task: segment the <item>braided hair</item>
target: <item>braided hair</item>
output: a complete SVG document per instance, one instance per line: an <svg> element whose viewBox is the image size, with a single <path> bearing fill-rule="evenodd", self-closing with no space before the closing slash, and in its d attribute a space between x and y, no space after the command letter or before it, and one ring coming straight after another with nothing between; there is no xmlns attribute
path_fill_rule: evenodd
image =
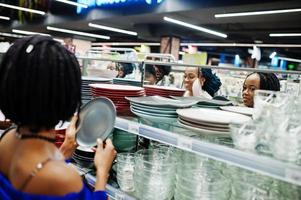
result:
<svg viewBox="0 0 301 200"><path fill-rule="evenodd" d="M280 91L280 84L279 80L275 74L273 73L272 73L254 72L250 74L245 78L247 78L253 74L257 74L259 76L260 80L260 89L263 90Z"/></svg>
<svg viewBox="0 0 301 200"><path fill-rule="evenodd" d="M218 90L220 89L221 83L220 79L219 78L216 74L213 74L211 69L204 68L200 68L202 69L198 70L199 76L197 77L203 76L205 79L204 85L202 87L203 90L207 92L207 93L213 97Z"/></svg>
<svg viewBox="0 0 301 200"><path fill-rule="evenodd" d="M34 35L36 36L26 37L15 41L4 56L0 68L0 109L6 117L19 126L28 126L30 130L36 132L45 129L49 130L59 123L60 120L65 121L69 119L80 106L81 102L81 74L79 65L75 56L59 43L55 41L50 37L46 36Z"/></svg>

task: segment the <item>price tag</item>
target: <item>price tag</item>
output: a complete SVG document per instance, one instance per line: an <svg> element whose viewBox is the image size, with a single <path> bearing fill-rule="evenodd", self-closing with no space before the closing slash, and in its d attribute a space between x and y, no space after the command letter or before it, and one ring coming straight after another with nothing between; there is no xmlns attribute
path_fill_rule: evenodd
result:
<svg viewBox="0 0 301 200"><path fill-rule="evenodd" d="M139 124L129 123L128 127L128 131L138 135L139 133Z"/></svg>
<svg viewBox="0 0 301 200"><path fill-rule="evenodd" d="M120 193L115 193L115 200L125 200L125 195Z"/></svg>
<svg viewBox="0 0 301 200"><path fill-rule="evenodd" d="M178 145L179 148L190 151L192 150L192 140L187 138L182 137L178 137L177 141Z"/></svg>
<svg viewBox="0 0 301 200"><path fill-rule="evenodd" d="M285 171L285 175L287 179L288 178L298 182L301 182L301 171L296 169L287 168Z"/></svg>

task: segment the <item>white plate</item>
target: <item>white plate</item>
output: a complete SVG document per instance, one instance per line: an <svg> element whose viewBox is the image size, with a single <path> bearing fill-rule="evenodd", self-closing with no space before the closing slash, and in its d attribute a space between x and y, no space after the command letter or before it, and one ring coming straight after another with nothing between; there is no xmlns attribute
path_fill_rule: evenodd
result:
<svg viewBox="0 0 301 200"><path fill-rule="evenodd" d="M177 111L178 115L184 118L193 120L197 122L199 121L203 123L203 122L216 123L221 124L240 123L244 123L250 120L251 118L247 116L240 114L219 110L210 109L204 108L190 108L188 109L178 109Z"/></svg>
<svg viewBox="0 0 301 200"><path fill-rule="evenodd" d="M182 116L179 117L185 121L193 123L198 124L201 126L208 126L216 128L224 128L224 129L229 127L229 124L225 124L213 123L206 122L194 120L186 118Z"/></svg>
<svg viewBox="0 0 301 200"><path fill-rule="evenodd" d="M79 145L85 147L94 147L97 143L97 139L100 138L103 140L105 140L114 128L116 115L116 111L115 107L113 103L110 99L103 97L99 98L96 98L90 101L86 104L82 106L79 115L79 129L76 135L76 140Z"/></svg>
<svg viewBox="0 0 301 200"><path fill-rule="evenodd" d="M209 130L205 129L197 128L190 126L184 124L178 121L179 124L184 127L192 130L195 131L205 134L209 134L224 135L228 135L231 133L229 132L222 132Z"/></svg>
<svg viewBox="0 0 301 200"><path fill-rule="evenodd" d="M165 111L176 112L176 109L178 108L170 107L166 107L150 106L142 104L134 103L135 102L130 102L131 104L132 105L136 107L147 109L150 109L160 111Z"/></svg>
<svg viewBox="0 0 301 200"><path fill-rule="evenodd" d="M136 92L142 91L145 89L141 87L140 87L124 85L110 84L89 84L90 87L100 89L116 91L138 91Z"/></svg>
<svg viewBox="0 0 301 200"><path fill-rule="evenodd" d="M178 121L182 123L183 124L197 128L209 130L223 132L227 132L231 131L229 129L229 127L225 128L214 127L203 125L197 124L187 121L183 120L185 119L179 118L178 117Z"/></svg>
<svg viewBox="0 0 301 200"><path fill-rule="evenodd" d="M111 79L98 77L84 76L82 76L82 80L85 81L90 81L105 82L109 82L113 80Z"/></svg>
<svg viewBox="0 0 301 200"><path fill-rule="evenodd" d="M219 107L223 110L232 112L237 113L243 114L245 115L252 116L254 112L254 108L245 107L239 106L221 106L223 107Z"/></svg>
<svg viewBox="0 0 301 200"><path fill-rule="evenodd" d="M176 110L175 108L173 111L159 110L147 108L142 107L133 105L131 105L132 108L136 110L148 113L159 114L164 114L173 115L177 115Z"/></svg>

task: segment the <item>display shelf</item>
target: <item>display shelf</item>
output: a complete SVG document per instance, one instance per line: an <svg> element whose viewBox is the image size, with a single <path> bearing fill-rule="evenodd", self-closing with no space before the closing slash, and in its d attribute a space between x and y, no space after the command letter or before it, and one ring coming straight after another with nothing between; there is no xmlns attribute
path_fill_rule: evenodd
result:
<svg viewBox="0 0 301 200"><path fill-rule="evenodd" d="M108 184L107 183L106 188L107 194L109 195L111 199L120 200L136 200L136 198L132 197L124 192ZM85 178L87 182L90 186L94 187L96 181L96 177L91 174L87 173L89 174L85 174Z"/></svg>
<svg viewBox="0 0 301 200"><path fill-rule="evenodd" d="M204 136L190 130L180 127L175 121L163 122L165 121L157 122L153 122L150 120L145 120L134 117L117 117L115 127L116 128L156 141L169 145L207 157L230 164L274 178L298 185L301 185L301 166L284 162L271 157L260 155L255 153L245 152L234 148L227 142L225 143L221 142L225 140L223 136L209 135Z"/></svg>

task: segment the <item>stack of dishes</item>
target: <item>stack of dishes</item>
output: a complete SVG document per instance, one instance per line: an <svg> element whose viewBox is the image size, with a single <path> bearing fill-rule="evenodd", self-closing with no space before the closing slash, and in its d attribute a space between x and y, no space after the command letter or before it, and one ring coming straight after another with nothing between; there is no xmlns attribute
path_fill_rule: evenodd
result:
<svg viewBox="0 0 301 200"><path fill-rule="evenodd" d="M60 122L60 123L56 125L55 130L56 138L55 145L59 148L62 144L64 142L66 130L68 127L70 123L68 122Z"/></svg>
<svg viewBox="0 0 301 200"><path fill-rule="evenodd" d="M191 108L189 109L182 109L176 110L179 116L178 123L185 127L202 133L211 134L230 134L229 124L232 123L240 124L248 121L252 118L241 114L219 110L210 109L206 108Z"/></svg>
<svg viewBox="0 0 301 200"><path fill-rule="evenodd" d="M89 84L98 83L111 83L111 79L104 78L92 77L86 76L82 76L82 84L81 89L82 97L82 101L84 104L91 100L92 98L91 92L90 89Z"/></svg>
<svg viewBox="0 0 301 200"><path fill-rule="evenodd" d="M128 133L128 132L117 129L115 129L113 133L113 144L115 148L118 153L121 152L134 152L136 149L138 137L134 134Z"/></svg>
<svg viewBox="0 0 301 200"><path fill-rule="evenodd" d="M173 87L160 86L152 85L146 85L144 86L145 90L147 96L152 96L159 95L157 96L167 97L174 96L179 97L184 95L185 91L184 89L181 89Z"/></svg>
<svg viewBox="0 0 301 200"><path fill-rule="evenodd" d="M254 112L254 108L247 107L237 106L221 106L223 107L219 107L223 110L236 113L242 114L250 116L252 116Z"/></svg>
<svg viewBox="0 0 301 200"><path fill-rule="evenodd" d="M75 163L81 167L86 168L92 168L94 164L94 160L95 152L90 148L86 148L79 146L74 152L72 157L75 162Z"/></svg>
<svg viewBox="0 0 301 200"><path fill-rule="evenodd" d="M140 87L141 85L141 80L130 79L120 78L114 78L113 80L113 84L126 85L128 85Z"/></svg>
<svg viewBox="0 0 301 200"><path fill-rule="evenodd" d="M112 101L116 107L117 112L122 112L129 111L130 105L129 101L124 97L140 97L145 95L144 90L143 88L139 87L122 85L100 84L90 84L91 89L93 97L99 97L101 96L106 97L112 100Z"/></svg>
<svg viewBox="0 0 301 200"><path fill-rule="evenodd" d="M163 121L177 118L177 114L176 110L180 108L186 108L190 107L196 103L195 101L185 100L176 100L158 96L151 96L147 97L141 97L137 98L127 97L131 104L131 111L136 115L143 118L147 118L147 119Z"/></svg>
<svg viewBox="0 0 301 200"><path fill-rule="evenodd" d="M176 97L172 96L172 98L180 100L184 99L188 99L197 101L196 107L209 108L215 108L217 109L221 107L222 106L232 106L234 102L221 100L214 99L210 99L202 97L195 97L197 96L189 97Z"/></svg>

